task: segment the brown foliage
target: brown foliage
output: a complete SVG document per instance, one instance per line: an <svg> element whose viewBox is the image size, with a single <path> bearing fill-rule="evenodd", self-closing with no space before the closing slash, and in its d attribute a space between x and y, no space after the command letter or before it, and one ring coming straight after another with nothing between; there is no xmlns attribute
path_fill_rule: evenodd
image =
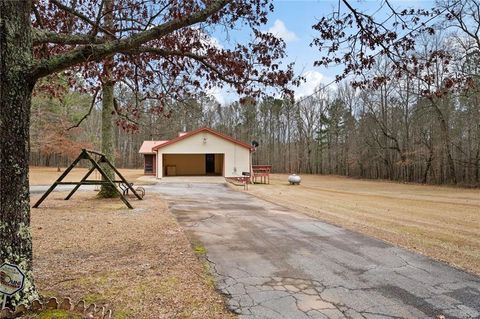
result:
<svg viewBox="0 0 480 319"><path fill-rule="evenodd" d="M135 122L135 111L142 100L154 99L158 105L157 110L162 111L165 103L172 99L178 100L200 91L229 84L241 95L257 97L261 95L265 86L279 87L285 94L292 94L288 87L293 78L292 65L281 69L279 60L285 56L285 43L271 34L260 32L259 27L267 22L267 14L274 9L269 0L247 0L203 2L195 0L179 1L156 0L152 1L114 0L113 7L114 28L105 28L103 8L104 1L83 0L71 5L58 0L38 0L33 3L32 22L35 28L34 53L39 63L34 69L34 74L39 77L63 71L69 80L69 84L81 90L96 90L107 70L112 69L112 80L128 86L137 96L136 102L118 103L115 111L119 118L118 125L131 129L125 122ZM213 33L220 29L228 30L240 24L248 25L252 30L253 36L249 43L236 43L230 48L220 47L213 39ZM87 85L76 85L76 77L80 73L87 81ZM56 90L49 85L43 85L42 90Z"/></svg>
<svg viewBox="0 0 480 319"><path fill-rule="evenodd" d="M437 2L433 9L396 9L388 0L382 3L382 12L386 12L387 17L365 13L356 8L347 0L342 0L336 12L322 18L312 27L320 34L312 41L312 46L317 46L323 54L314 65L325 66L333 64L344 64L344 71L336 77L338 82L352 75L355 77L353 86L363 88L376 88L390 81L399 79L405 76L421 79L424 83L423 95L429 97L440 97L451 91L470 89L474 83L475 74L454 68L451 64L452 59L476 60L480 54L480 41L474 22L478 22L478 0L466 2L445 0ZM444 28L453 28L460 38L465 37L468 43L459 43L460 46L467 45L457 50L447 49L440 47L426 48L423 53L418 44L424 39L439 36ZM391 61L389 74L378 76L370 72L381 56ZM437 74L437 69L442 69L441 75Z"/></svg>
<svg viewBox="0 0 480 319"><path fill-rule="evenodd" d="M77 141L76 137L81 129L79 127L72 130L66 130L73 124L64 116L51 112L42 115L41 123L37 123L38 129L37 136L32 136L31 150L47 157L51 156L55 154L59 155L63 155L68 158L72 158L78 155L82 148L92 148L92 144L84 141Z"/></svg>

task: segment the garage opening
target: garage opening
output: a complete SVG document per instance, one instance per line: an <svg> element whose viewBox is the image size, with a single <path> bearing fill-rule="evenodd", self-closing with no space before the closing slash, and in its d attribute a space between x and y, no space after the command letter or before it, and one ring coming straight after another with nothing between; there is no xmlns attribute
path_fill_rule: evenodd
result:
<svg viewBox="0 0 480 319"><path fill-rule="evenodd" d="M163 154L163 170L164 176L224 176L224 154Z"/></svg>

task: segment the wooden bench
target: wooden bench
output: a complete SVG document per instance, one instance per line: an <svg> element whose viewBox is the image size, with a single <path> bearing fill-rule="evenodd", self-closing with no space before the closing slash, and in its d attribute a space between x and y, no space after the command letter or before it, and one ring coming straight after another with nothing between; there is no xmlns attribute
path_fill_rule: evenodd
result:
<svg viewBox="0 0 480 319"><path fill-rule="evenodd" d="M250 176L242 176L240 177L227 177L226 180L234 185L239 186L244 186L244 190L248 190L248 185L250 182Z"/></svg>

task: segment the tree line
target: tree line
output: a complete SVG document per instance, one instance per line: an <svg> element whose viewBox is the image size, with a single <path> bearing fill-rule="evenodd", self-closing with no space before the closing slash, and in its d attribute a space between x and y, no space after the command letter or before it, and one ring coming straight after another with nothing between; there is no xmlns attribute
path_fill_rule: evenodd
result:
<svg viewBox="0 0 480 319"><path fill-rule="evenodd" d="M318 87L314 94L297 100L268 98L260 101L248 100L223 106L219 104L211 97L204 95L173 102L160 113L152 111L154 104L144 102L137 122L138 130L134 132L125 131L120 125L115 127L116 162L119 167L142 168L143 160L138 151L143 140L164 140L176 137L179 132L192 130L204 126L210 127L246 142L257 141L260 145L253 154L253 164L271 164L275 173L294 173L333 174L353 177L436 184L456 184L476 186L480 185L480 115L479 93L474 90L452 93L433 98L426 98L418 91L421 87L417 80L407 77L388 82L378 88L356 89L345 80L336 87ZM32 163L44 165L65 165L69 158L76 156L80 145L100 146L101 117L99 108L95 108L69 143L55 143L59 149L46 149L45 133L38 142L32 133ZM89 104L89 97L78 97L66 99L77 103L66 102L56 111L70 116L69 125L79 118ZM50 131L43 123L42 117L49 116L46 107L39 107L44 114L36 114L32 129L41 126ZM115 94L127 100L135 97L120 91ZM64 152L62 148L72 145L74 151ZM83 108L77 106L83 102Z"/></svg>
<svg viewBox="0 0 480 319"><path fill-rule="evenodd" d="M391 11L395 22L381 26L371 17L355 10L348 2L342 1L348 8L340 25L337 12L322 19L314 28L321 34L313 43L324 50L318 65L326 65L331 62L344 65L345 72L338 75L335 84L317 88L312 96L280 99L269 98L259 99L248 98L222 106L205 94L186 94L180 91L174 96L163 95L162 85L148 86L149 91L140 92L138 84L127 79L118 80L114 90L116 116L113 137L115 163L120 167L141 168L144 161L137 151L144 140L162 140L174 138L180 132L208 126L247 142L256 141L261 144L253 155L253 163L271 164L276 173L336 174L354 177L437 184L480 185L480 113L478 85L480 81L479 56L479 37L472 30L470 22L476 21L475 6L440 1L433 10ZM65 165L81 146L90 146L97 149L102 149L102 122L103 98L95 99L89 94L70 91L60 99L35 95L32 106L32 146L31 163L35 165ZM353 22L358 32L354 37L342 31ZM358 44L371 45L372 52L357 49ZM457 29L456 33L445 33L440 30L447 26ZM64 124L45 124L45 118L54 116L53 120ZM67 134L60 138L62 127L68 127ZM434 19L435 23L423 24L424 20ZM343 46L347 46L347 51L338 51Z"/></svg>
<svg viewBox="0 0 480 319"><path fill-rule="evenodd" d="M167 139L183 129L190 130L200 126L208 126L247 142L256 141L260 144L253 156L253 164L271 164L275 173L335 174L353 177L436 184L480 185L480 113L479 94L475 91L447 94L437 98L426 98L417 91L418 86L413 79L406 78L402 80L389 82L376 89L359 90L344 82L334 90L330 87L319 87L314 95L293 102L287 99L266 99L259 102L236 103L223 107L213 102L192 103L179 107L176 117L148 119L150 124L142 129L145 139Z"/></svg>

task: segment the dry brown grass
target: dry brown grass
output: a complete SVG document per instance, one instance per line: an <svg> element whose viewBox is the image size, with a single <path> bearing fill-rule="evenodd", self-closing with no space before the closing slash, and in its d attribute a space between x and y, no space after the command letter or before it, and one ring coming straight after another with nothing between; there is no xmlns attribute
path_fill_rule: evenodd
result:
<svg viewBox="0 0 480 319"><path fill-rule="evenodd" d="M334 176L302 175L302 183L298 186L290 186L287 181L287 175L272 175L270 185L251 185L249 192L254 195L285 206L296 209L315 217L416 251L475 273L480 274L480 190L449 187L403 184L390 182L358 180Z"/></svg>
<svg viewBox="0 0 480 319"><path fill-rule="evenodd" d="M128 210L119 199L97 199L94 192L80 192L68 201L64 201L65 193L52 193L48 200L39 209L32 209L32 223L34 254L34 268L37 287L44 296L70 297L76 301L82 299L99 304L105 304L114 311L114 318L234 318L226 308L222 296L216 292L213 282L204 265L194 254L186 236L166 207L163 201L156 194L147 194L143 201L132 200L135 210Z"/></svg>
<svg viewBox="0 0 480 319"><path fill-rule="evenodd" d="M50 185L64 172L66 168L61 168L61 172L58 172L56 167L39 167L31 166L29 175L30 185ZM143 169L119 169L120 173L130 182L135 182L139 177L143 176ZM86 168L76 167L68 174L64 181L79 181L87 173L88 169ZM100 174L94 172L91 176L92 179L100 179Z"/></svg>

